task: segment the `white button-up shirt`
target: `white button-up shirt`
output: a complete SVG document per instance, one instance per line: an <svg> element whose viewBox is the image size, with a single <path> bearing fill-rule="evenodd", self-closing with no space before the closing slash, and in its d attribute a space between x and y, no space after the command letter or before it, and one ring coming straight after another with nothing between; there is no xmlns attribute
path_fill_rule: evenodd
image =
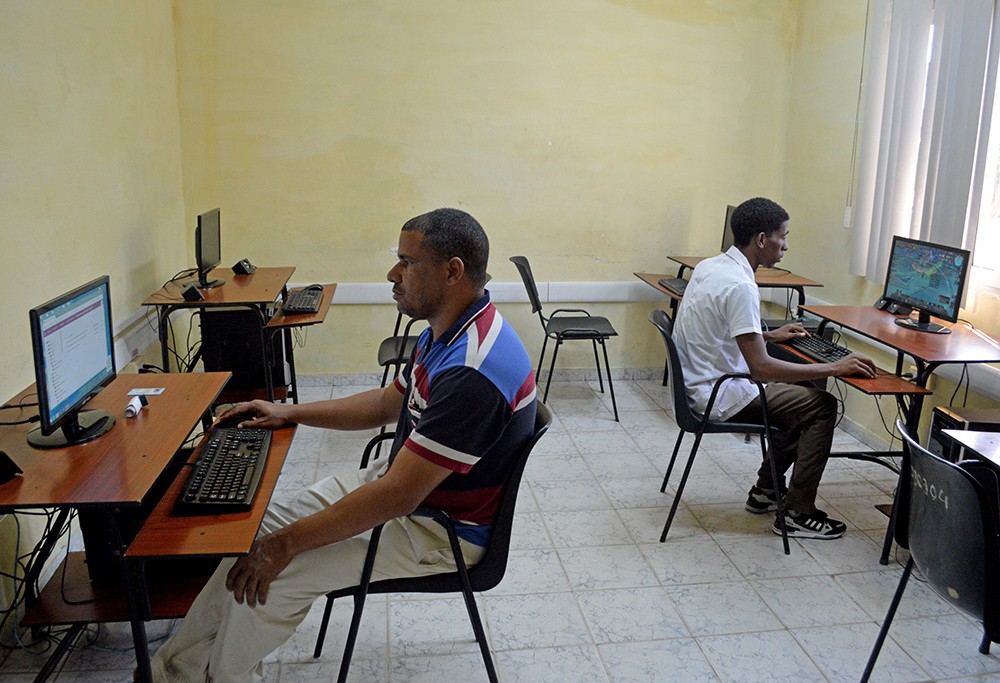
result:
<svg viewBox="0 0 1000 683"><path fill-rule="evenodd" d="M678 349L689 400L697 412L704 413L714 384L719 377L730 372L748 373L749 369L735 339L739 335L751 333L762 334L760 314L760 296L750 264L741 251L734 246L724 253L700 262L694 270L677 313L673 336ZM725 382L717 395L711 416L715 420L725 420L735 414L758 395L757 387L746 379L735 379Z"/></svg>

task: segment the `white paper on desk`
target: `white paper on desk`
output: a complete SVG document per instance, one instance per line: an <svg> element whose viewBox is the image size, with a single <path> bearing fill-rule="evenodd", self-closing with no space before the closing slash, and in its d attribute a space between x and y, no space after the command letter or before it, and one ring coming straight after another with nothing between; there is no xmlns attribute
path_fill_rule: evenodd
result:
<svg viewBox="0 0 1000 683"><path fill-rule="evenodd" d="M158 395L162 394L166 389L162 387L152 387L150 388L135 388L129 391L127 395L133 396L144 395L149 396L154 395Z"/></svg>

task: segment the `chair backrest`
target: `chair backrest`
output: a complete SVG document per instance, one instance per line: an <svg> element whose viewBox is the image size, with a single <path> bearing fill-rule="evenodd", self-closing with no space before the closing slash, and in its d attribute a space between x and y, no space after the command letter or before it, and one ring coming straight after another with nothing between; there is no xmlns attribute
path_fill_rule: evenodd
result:
<svg viewBox="0 0 1000 683"><path fill-rule="evenodd" d="M980 469L975 462L954 464L935 455L921 446L907 432L901 420L896 423L904 442L904 457L896 505L901 506L896 515L896 538L903 547L909 547L913 560L932 589L949 603L984 622L988 633L996 643L997 603L996 573L1000 561L996 525L996 503L970 470ZM991 476L984 468L980 476Z"/></svg>
<svg viewBox="0 0 1000 683"><path fill-rule="evenodd" d="M541 318L541 304L540 299L530 265L526 257L522 256L512 256L509 260L514 263L518 270L526 290L532 306L532 313L538 313ZM545 322L542 317L543 327Z"/></svg>
<svg viewBox="0 0 1000 683"><path fill-rule="evenodd" d="M540 401L536 401L536 412L533 436L524 446L513 462L504 484L499 507L491 531L490 539L485 553L478 563L469 569L469 577L474 591L488 590L499 584L505 573L509 552L515 508L521 481L528 457L537 442L548 429L552 420L551 411Z"/></svg>
<svg viewBox="0 0 1000 683"><path fill-rule="evenodd" d="M673 402L675 420L681 429L688 432L697 431L702 418L691 408L687 397L679 355L672 336L672 322L666 312L660 309L654 309L648 316L648 320L655 326L660 333L666 349L668 365L668 379Z"/></svg>

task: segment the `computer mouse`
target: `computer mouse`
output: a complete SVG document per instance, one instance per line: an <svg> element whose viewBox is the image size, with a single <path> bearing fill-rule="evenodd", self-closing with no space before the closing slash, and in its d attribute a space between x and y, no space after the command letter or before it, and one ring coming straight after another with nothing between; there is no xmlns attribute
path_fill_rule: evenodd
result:
<svg viewBox="0 0 1000 683"><path fill-rule="evenodd" d="M305 286L305 290L320 291L324 290L323 289L323 285L319 284L312 284L306 287Z"/></svg>
<svg viewBox="0 0 1000 683"><path fill-rule="evenodd" d="M245 413L233 415L228 415L223 418L217 418L211 427L216 428L236 428L241 422L253 420L253 416Z"/></svg>

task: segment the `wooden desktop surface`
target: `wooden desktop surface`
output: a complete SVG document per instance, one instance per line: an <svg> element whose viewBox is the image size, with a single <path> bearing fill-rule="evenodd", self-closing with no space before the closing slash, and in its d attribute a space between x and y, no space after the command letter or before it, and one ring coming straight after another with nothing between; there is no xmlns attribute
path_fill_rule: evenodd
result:
<svg viewBox="0 0 1000 683"><path fill-rule="evenodd" d="M227 371L214 373L121 375L91 400L87 407L107 410L116 418L116 424L109 432L94 440L68 448L42 450L27 445L26 433L37 424L0 427L0 446L23 470L23 474L0 486L0 508L130 505L138 505L188 436L192 428L219 394L230 375ZM163 387L163 395L148 397L149 404L135 417L126 419L124 412L131 389ZM38 414L34 406L20 414L15 410L3 411L10 421ZM16 405L20 400L34 401L34 387L30 387L8 402Z"/></svg>
<svg viewBox="0 0 1000 683"><path fill-rule="evenodd" d="M823 287L821 283L780 268L758 268L755 272L755 280L758 286L799 288L804 287ZM685 268L692 269L699 263L709 257L693 256L669 256L669 258L682 266L681 271ZM658 277L671 277L661 275Z"/></svg>
<svg viewBox="0 0 1000 683"><path fill-rule="evenodd" d="M805 305L802 310L856 332L926 363L967 363L1000 362L1000 343L983 333L969 329L961 324L950 324L938 321L951 329L951 334L934 334L905 328L895 324L896 316L871 306L823 306Z"/></svg>
<svg viewBox="0 0 1000 683"><path fill-rule="evenodd" d="M269 329L306 326L323 323L328 312L337 287L337 283L323 284L323 295L319 309L315 313L287 314L280 308L267 323L265 327Z"/></svg>
<svg viewBox="0 0 1000 683"><path fill-rule="evenodd" d="M187 302L180 294L190 280L177 281L168 283L145 299L141 304L148 306L173 306L188 307L263 304L275 301L281 293L295 269L291 267L258 267L254 273L247 275L237 275L228 268L216 268L208 275L209 279L219 278L225 281L223 285L213 288L200 290L204 297L203 301Z"/></svg>
<svg viewBox="0 0 1000 683"><path fill-rule="evenodd" d="M144 559L182 557L233 556L247 553L255 537L281 471L295 432L294 426L273 432L265 469L251 510L247 512L195 516L174 514L173 509L187 476L188 468L183 468L181 473L169 488L145 522L125 554L126 559ZM192 456L192 463L200 453L199 448Z"/></svg>
<svg viewBox="0 0 1000 683"><path fill-rule="evenodd" d="M888 395L907 396L932 394L932 391L880 368L876 368L876 377L870 379L859 377L838 377L834 378L853 387L866 394L873 395ZM781 347L810 363L818 363L789 344L780 344Z"/></svg>
<svg viewBox="0 0 1000 683"><path fill-rule="evenodd" d="M984 460L996 467L1000 468L1000 432L986 432L967 430L944 429L942 432Z"/></svg>
<svg viewBox="0 0 1000 683"><path fill-rule="evenodd" d="M669 278L674 276L662 274L658 274L639 272L633 272L634 275L665 295L677 301L681 300L681 296L660 285L658 281L662 278Z"/></svg>

